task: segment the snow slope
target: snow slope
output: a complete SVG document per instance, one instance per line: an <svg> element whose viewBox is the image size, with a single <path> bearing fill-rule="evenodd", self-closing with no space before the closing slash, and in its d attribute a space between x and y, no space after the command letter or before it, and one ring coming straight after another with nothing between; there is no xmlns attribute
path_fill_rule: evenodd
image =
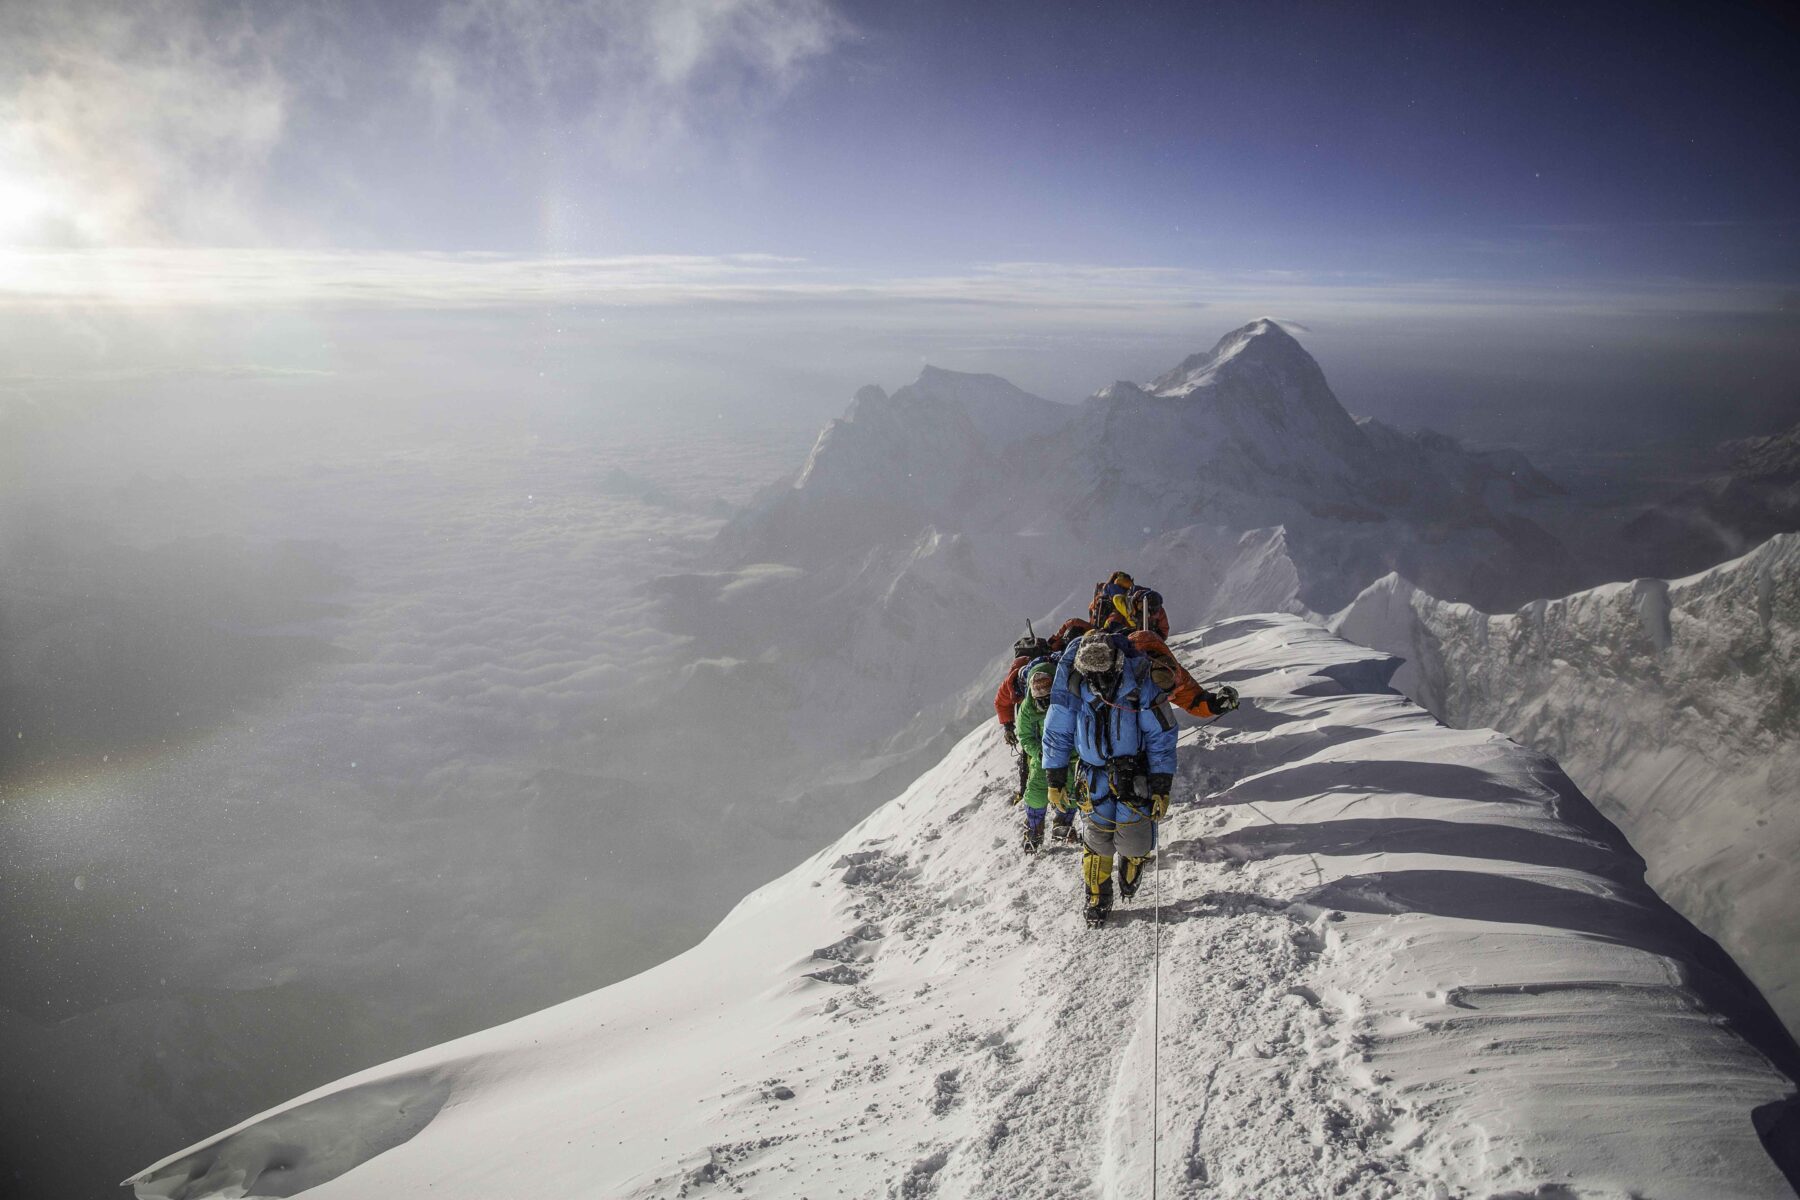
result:
<svg viewBox="0 0 1800 1200"><path fill-rule="evenodd" d="M1667 900L1725 947L1759 985L1791 1029L1800 1029L1800 897L1792 887L1800 851L1800 755L1800 534L1783 534L1743 557L1686 579L1612 584L1496 616L1436 599L1393 575L1374 584L1332 622L1345 637L1407 658L1395 684L1452 725L1496 727L1555 757L1648 861L1650 881Z"/></svg>
<svg viewBox="0 0 1800 1200"><path fill-rule="evenodd" d="M1126 1197L1171 1197L1409 1196L1772 1197L1790 1194L1752 1125L1794 1089L1738 1031L1767 1032L1732 965L1643 886L1640 864L1549 760L1493 733L1449 730L1384 685L1396 664L1291 616L1239 618L1176 644L1209 677L1235 681L1250 705L1212 729L1189 728L1159 875L1101 932L1081 926L1073 851L1021 858L1006 797L1010 762L991 722L968 736L934 769L827 849L749 897L699 947L644 974L548 1010L346 1078L159 1163L130 1181L140 1197L285 1196L412 1198L781 1196Z"/></svg>

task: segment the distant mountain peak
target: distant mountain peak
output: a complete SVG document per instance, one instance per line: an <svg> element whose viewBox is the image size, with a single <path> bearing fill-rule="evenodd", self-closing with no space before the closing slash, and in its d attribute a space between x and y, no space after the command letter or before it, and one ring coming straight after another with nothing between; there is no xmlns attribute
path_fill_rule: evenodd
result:
<svg viewBox="0 0 1800 1200"><path fill-rule="evenodd" d="M1074 413L1071 407L1043 399L994 374L962 372L926 364L915 381L893 392L892 400L898 405L915 408L922 416L948 408L972 424L990 449L997 449L1060 425Z"/></svg>
<svg viewBox="0 0 1800 1200"><path fill-rule="evenodd" d="M843 417L833 421L818 436L806 462L789 491L830 497L830 505L851 498L915 513L937 512L968 481L992 471L995 457L1023 440L1059 428L1076 410L1033 395L994 374L959 372L926 364L914 381L890 393L875 383L859 388Z"/></svg>
<svg viewBox="0 0 1800 1200"><path fill-rule="evenodd" d="M932 396L943 396L960 400L974 399L978 404L984 398L997 395L1011 398L1022 397L1043 402L997 374L958 371L927 364L922 369L914 382L900 389L896 394L914 394Z"/></svg>
<svg viewBox="0 0 1800 1200"><path fill-rule="evenodd" d="M922 367L916 383L937 383L963 379L999 379L999 377L990 373L956 371L931 364L926 364Z"/></svg>
<svg viewBox="0 0 1800 1200"><path fill-rule="evenodd" d="M1158 395L1171 396L1185 395L1209 383L1217 372L1231 364L1266 366L1322 375L1316 362L1300 343L1276 320L1264 316L1226 334L1209 351L1197 353L1146 385L1145 390Z"/></svg>
<svg viewBox="0 0 1800 1200"><path fill-rule="evenodd" d="M1215 347L1215 353L1232 341L1247 345L1253 340L1266 338L1275 344L1287 344L1298 348L1299 343L1278 319L1270 317L1261 317L1225 335Z"/></svg>
<svg viewBox="0 0 1800 1200"><path fill-rule="evenodd" d="M1136 545L1163 532L1196 524L1227 531L1211 562L1222 571L1240 560L1257 579L1280 574L1307 606L1322 611L1344 605L1368 579L1401 566L1424 588L1511 603L1566 570L1567 550L1522 510L1557 492L1518 455L1472 451L1435 434L1406 434L1373 420L1359 427L1338 401L1318 363L1280 323L1264 317L1234 329L1154 385L1114 382L1077 408L1035 397L997 376L928 366L889 396L872 387L859 394L849 416L825 429L796 482L764 507L740 516L725 539L733 562L825 563L832 553L878 544L896 548L926 524L993 539L985 552L1035 564L1047 550L1014 539L1021 529L1059 529L1102 546ZM1277 526L1288 529L1289 548L1264 555L1236 545L1237 534ZM886 605L884 566L868 577L869 594ZM1439 529L1452 518L1457 532L1451 547Z"/></svg>
<svg viewBox="0 0 1800 1200"><path fill-rule="evenodd" d="M856 391L852 402L844 414L844 420L853 422L871 413L883 411L890 405L890 396L880 385L870 384L864 386Z"/></svg>
<svg viewBox="0 0 1800 1200"><path fill-rule="evenodd" d="M1731 459L1731 471L1747 480L1780 480L1800 478L1800 422L1781 433L1725 443L1721 448Z"/></svg>

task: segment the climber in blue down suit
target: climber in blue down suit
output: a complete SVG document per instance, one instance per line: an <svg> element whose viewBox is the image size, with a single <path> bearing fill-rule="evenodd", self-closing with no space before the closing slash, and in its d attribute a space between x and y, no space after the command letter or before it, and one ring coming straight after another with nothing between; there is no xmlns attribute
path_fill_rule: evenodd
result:
<svg viewBox="0 0 1800 1200"><path fill-rule="evenodd" d="M1150 677L1148 658L1134 652L1123 635L1095 630L1067 647L1059 660L1042 734L1042 764L1047 774L1050 804L1066 809L1069 767L1080 770L1087 789L1076 801L1085 818L1083 866L1087 924L1103 925L1113 904L1113 859L1118 856L1119 894L1128 901L1136 892L1143 863L1154 848L1154 825L1166 816L1176 763L1177 730L1162 694Z"/></svg>

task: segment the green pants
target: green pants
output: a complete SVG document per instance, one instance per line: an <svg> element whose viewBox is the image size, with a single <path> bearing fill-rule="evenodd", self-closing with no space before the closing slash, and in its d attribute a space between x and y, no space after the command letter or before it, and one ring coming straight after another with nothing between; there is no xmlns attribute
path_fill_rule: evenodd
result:
<svg viewBox="0 0 1800 1200"><path fill-rule="evenodd" d="M1048 805L1048 790L1047 775L1039 760L1031 760L1024 793L1024 803L1028 808L1040 810Z"/></svg>

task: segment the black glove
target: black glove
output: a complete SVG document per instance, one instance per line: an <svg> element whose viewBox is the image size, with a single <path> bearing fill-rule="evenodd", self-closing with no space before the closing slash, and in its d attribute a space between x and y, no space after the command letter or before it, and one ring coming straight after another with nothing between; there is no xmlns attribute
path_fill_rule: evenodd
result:
<svg viewBox="0 0 1800 1200"><path fill-rule="evenodd" d="M1147 776L1147 782L1151 797L1151 805L1150 814L1152 821L1159 822L1166 818L1169 806L1173 775L1166 773L1152 773Z"/></svg>
<svg viewBox="0 0 1800 1200"><path fill-rule="evenodd" d="M1239 705L1239 697L1236 689L1228 685L1220 685L1208 704L1217 713L1221 714L1237 709Z"/></svg>
<svg viewBox="0 0 1800 1200"><path fill-rule="evenodd" d="M1046 769L1048 786L1059 789L1066 789L1068 773L1068 767L1063 767Z"/></svg>
<svg viewBox="0 0 1800 1200"><path fill-rule="evenodd" d="M1018 747L1018 739L1013 725L1009 723L1002 723L1001 727L1003 738L1007 745L1014 748Z"/></svg>

